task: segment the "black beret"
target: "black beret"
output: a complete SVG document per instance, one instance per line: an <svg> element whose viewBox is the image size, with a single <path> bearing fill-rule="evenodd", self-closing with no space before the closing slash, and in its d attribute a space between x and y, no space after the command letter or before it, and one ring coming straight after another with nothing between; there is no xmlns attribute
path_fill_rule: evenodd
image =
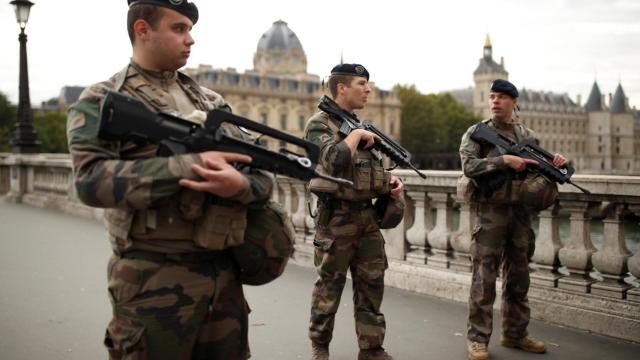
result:
<svg viewBox="0 0 640 360"><path fill-rule="evenodd" d="M331 75L345 75L363 77L369 80L369 73L363 65L357 64L339 64L334 67L331 71Z"/></svg>
<svg viewBox="0 0 640 360"><path fill-rule="evenodd" d="M490 91L503 93L508 95L514 98L518 98L519 94L517 88L513 84L506 80L501 79L497 79L492 82L491 86Z"/></svg>
<svg viewBox="0 0 640 360"><path fill-rule="evenodd" d="M164 7L174 10L187 17L191 20L194 26L198 20L199 14L198 9L195 4L186 0L127 0L129 7L140 4L146 4Z"/></svg>

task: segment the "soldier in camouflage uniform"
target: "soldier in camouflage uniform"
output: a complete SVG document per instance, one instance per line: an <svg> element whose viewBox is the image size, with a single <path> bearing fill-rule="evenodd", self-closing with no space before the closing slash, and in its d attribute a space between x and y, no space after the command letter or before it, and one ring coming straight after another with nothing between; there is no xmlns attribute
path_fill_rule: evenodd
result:
<svg viewBox="0 0 640 360"><path fill-rule="evenodd" d="M140 100L152 111L163 111L201 123L203 112L228 106L220 95L202 87L177 70L186 64L193 41L190 32L198 17L197 6L186 1L152 0L129 0L128 28L133 50L131 62L122 70L106 81L87 88L70 108L68 116L68 139L79 199L88 205L103 208L109 237L114 253L108 264L108 288L114 315L107 328L104 341L111 359L243 359L249 358L248 337L248 309L236 266L229 254L229 247L242 242L246 225L247 204L264 203L271 196L273 181L269 175L258 172L239 171L230 163L251 161L249 157L232 153L209 152L157 157L158 146L101 140L97 138L97 124L102 101L107 91L117 91ZM232 134L243 136L240 130L230 126L225 129Z"/></svg>
<svg viewBox="0 0 640 360"><path fill-rule="evenodd" d="M305 138L321 147L319 165L322 172L354 181L354 188L342 187L322 179L313 179L308 186L319 198L316 229L314 262L319 275L313 289L309 334L312 344L312 359L328 359L335 317L346 280L346 273L350 269L353 281L354 299L354 312L359 350L358 359L393 359L382 347L385 333L385 317L380 311L384 287L384 272L388 265L384 248L384 241L371 199L387 194L396 199L402 199L404 189L403 184L382 167L381 161L374 158L368 149L378 137L373 133L360 129L354 130L346 137L338 133L341 121L321 111L310 117L305 130ZM338 106L350 113L364 107L370 92L368 71L362 66L355 64L341 64L333 68L328 84L331 94Z"/></svg>
<svg viewBox="0 0 640 360"><path fill-rule="evenodd" d="M477 225L472 235L471 252L473 267L469 303L468 332L467 333L469 359L488 359L487 347L492 331L492 309L496 294L495 286L497 274L501 265L503 282L502 305L503 319L501 345L518 348L531 352L541 353L546 351L544 343L528 335L527 330L530 314L527 296L530 281L528 267L528 244L532 234L531 225L533 210L522 201L521 193L529 180L526 170L527 166L536 166L536 161L509 155L500 155L493 146L476 142L469 137L476 125L472 125L463 136L460 148L460 154L464 175L478 186L473 197L477 204ZM535 138L534 132L512 118L518 95L516 87L508 81L497 79L492 84L489 95L492 118L483 122L494 128L500 134L514 141L520 141L527 138ZM567 162L565 158L556 154L553 160L554 165L563 166ZM547 183L549 189L554 189L555 184ZM541 179L535 178L533 182Z"/></svg>

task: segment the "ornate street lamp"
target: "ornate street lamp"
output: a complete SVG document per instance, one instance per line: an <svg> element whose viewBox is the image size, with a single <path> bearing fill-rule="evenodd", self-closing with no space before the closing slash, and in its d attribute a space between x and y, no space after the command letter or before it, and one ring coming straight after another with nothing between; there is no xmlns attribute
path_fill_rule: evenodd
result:
<svg viewBox="0 0 640 360"><path fill-rule="evenodd" d="M21 32L19 36L20 48L19 94L18 117L13 137L11 140L12 148L14 153L34 153L38 152L39 142L34 128L33 115L30 102L26 47L27 37L24 31L29 16L30 8L34 3L28 0L15 0L10 2L15 8L17 21L21 28Z"/></svg>

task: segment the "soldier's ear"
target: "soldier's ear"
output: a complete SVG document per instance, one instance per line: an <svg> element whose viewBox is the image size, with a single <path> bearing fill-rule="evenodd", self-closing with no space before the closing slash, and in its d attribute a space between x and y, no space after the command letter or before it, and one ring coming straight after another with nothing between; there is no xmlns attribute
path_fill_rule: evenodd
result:
<svg viewBox="0 0 640 360"><path fill-rule="evenodd" d="M142 19L139 19L134 22L133 27L135 38L138 38L144 41L148 39L150 31L152 30L150 24L146 21Z"/></svg>

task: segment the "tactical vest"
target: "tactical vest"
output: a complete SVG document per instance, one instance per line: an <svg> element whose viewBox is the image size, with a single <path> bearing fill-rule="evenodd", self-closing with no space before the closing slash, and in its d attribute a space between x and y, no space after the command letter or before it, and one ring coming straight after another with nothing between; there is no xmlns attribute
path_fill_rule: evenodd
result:
<svg viewBox="0 0 640 360"><path fill-rule="evenodd" d="M378 197L379 195L388 194L390 190L390 173L383 168L382 159L375 159L371 152L358 147L357 151L351 158L351 166L347 166L342 170L335 174L330 175L353 181L354 187L339 186L338 184L319 178L315 178L310 181L309 186L310 191L317 193L327 193L338 199L354 201L367 200ZM327 124L332 132L334 143L337 144L346 138L339 133L340 122L334 119L324 112L318 112L311 120L320 117L325 124ZM323 173L329 174L321 159L318 165L317 170Z"/></svg>
<svg viewBox="0 0 640 360"><path fill-rule="evenodd" d="M183 189L172 197L162 200L151 208L141 210L121 209L105 209L105 217L114 250L119 254L133 249L169 253L220 250L243 243L246 224L246 207L241 204L213 200L211 195L187 189ZM133 65L129 65L114 76L114 90L135 98L141 101L152 111L184 116L176 113L176 106L171 106L171 96L146 79L140 70ZM221 97L209 99L192 79L181 73L177 73L177 82L195 110L205 112L224 104ZM119 154L126 154L126 160L156 156L158 145L141 146L131 143L122 143ZM201 123L203 119L193 121ZM231 128L226 131L234 132Z"/></svg>
<svg viewBox="0 0 640 360"><path fill-rule="evenodd" d="M521 194L525 172L519 174L509 169L499 170L496 174L490 175L494 178L498 176L504 177L504 181L500 187L494 190L493 194L488 199L477 191L473 197L481 202L500 204L521 205ZM499 133L517 142L530 138L536 138L533 132L520 123L514 123L513 129L513 133L509 133L497 128L491 119L487 119L482 122L493 128ZM494 157L499 155L495 147L487 144L481 144L481 152L480 157L484 158L489 157Z"/></svg>

